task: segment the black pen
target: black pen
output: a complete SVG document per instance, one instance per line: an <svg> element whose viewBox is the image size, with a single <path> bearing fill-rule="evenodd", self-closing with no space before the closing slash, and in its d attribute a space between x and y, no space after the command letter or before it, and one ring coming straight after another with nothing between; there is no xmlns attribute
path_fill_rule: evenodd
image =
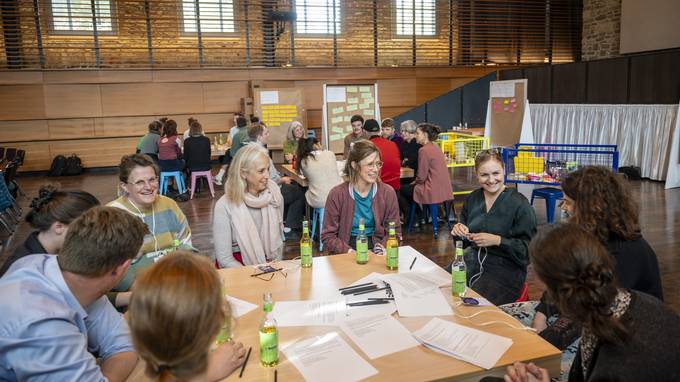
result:
<svg viewBox="0 0 680 382"><path fill-rule="evenodd" d="M274 382L277 382L277 371L275 368L274 377Z"/></svg>
<svg viewBox="0 0 680 382"><path fill-rule="evenodd" d="M352 289L341 291L341 294L344 295L350 294L354 294L367 291L374 291L379 288L378 287L378 286L374 284L369 286L353 289Z"/></svg>
<svg viewBox="0 0 680 382"><path fill-rule="evenodd" d="M252 346L251 346L248 351L245 359L243 363L240 371L239 378L241 378L245 369L247 363L252 350Z"/></svg>
<svg viewBox="0 0 680 382"><path fill-rule="evenodd" d="M262 275L279 271L280 271L284 268L280 268L278 269L274 268L273 270L262 272L250 275L252 277L258 276Z"/></svg>
<svg viewBox="0 0 680 382"><path fill-rule="evenodd" d="M344 290L358 288L374 284L371 282L368 283L364 283L351 286L340 288L337 290L342 291Z"/></svg>
<svg viewBox="0 0 680 382"><path fill-rule="evenodd" d="M371 293L377 291L388 289L388 287L380 287L382 288L378 288L369 290L361 291L357 293L353 293L354 296L359 295Z"/></svg>
<svg viewBox="0 0 680 382"><path fill-rule="evenodd" d="M393 297L377 298L370 298L369 296L368 300L375 301L393 301L394 299Z"/></svg>
<svg viewBox="0 0 680 382"><path fill-rule="evenodd" d="M414 257L414 258L409 268L409 270L413 270L412 269L417 259L417 257Z"/></svg>
<svg viewBox="0 0 680 382"><path fill-rule="evenodd" d="M346 305L352 307L357 306L375 305L380 304L386 304L390 302L389 300L370 300L366 301L363 301L351 303L349 303Z"/></svg>

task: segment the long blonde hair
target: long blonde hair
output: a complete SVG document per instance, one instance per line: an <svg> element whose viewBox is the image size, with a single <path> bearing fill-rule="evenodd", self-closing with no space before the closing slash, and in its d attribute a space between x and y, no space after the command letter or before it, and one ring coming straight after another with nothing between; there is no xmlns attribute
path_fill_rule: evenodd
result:
<svg viewBox="0 0 680 382"><path fill-rule="evenodd" d="M225 184L225 194L230 203L239 204L244 201L244 196L247 186L246 180L241 176L242 172L246 172L252 170L255 162L258 156L263 156L269 161L268 151L263 146L257 143L249 143L238 150L229 167L227 180Z"/></svg>
<svg viewBox="0 0 680 382"><path fill-rule="evenodd" d="M145 360L147 375L160 381L176 379L186 380L205 373L207 369L209 349L222 326L230 323L231 312L221 292L221 283L218 275L212 264L203 258L184 251L178 251L164 257L137 279L129 310L129 325L134 346L140 356Z"/></svg>

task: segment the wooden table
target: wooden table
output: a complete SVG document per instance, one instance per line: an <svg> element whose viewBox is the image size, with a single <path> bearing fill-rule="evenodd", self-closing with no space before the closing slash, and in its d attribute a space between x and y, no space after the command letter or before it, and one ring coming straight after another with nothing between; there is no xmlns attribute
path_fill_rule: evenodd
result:
<svg viewBox="0 0 680 382"><path fill-rule="evenodd" d="M226 145L219 145L215 146L216 145L211 145L211 159L218 159L220 155L221 156L225 155L226 153L230 148L230 146Z"/></svg>
<svg viewBox="0 0 680 382"><path fill-rule="evenodd" d="M291 261L283 262L279 265L289 269L286 277L277 272L269 282L249 276L254 272L252 267L219 270L229 295L261 306L236 320L233 330L234 339L243 343L246 348L252 346L252 353L242 379L238 379L238 370L229 377L227 381L273 381L274 369L259 366L258 328L262 318L262 293L271 292L275 301L323 299L328 293L348 285L372 272L386 273L384 257L371 256L366 265L358 265L350 254L320 257L314 257L312 269L301 269L298 262ZM279 327L279 349L284 348L295 341L330 332L337 332L356 352L380 372L367 380L373 381L406 381L445 380L478 381L481 376L488 375L502 376L506 366L514 361L532 361L550 371L551 376L559 376L561 352L532 332L510 328L500 323L476 328L513 339L513 344L500 360L495 369L487 371L420 346L371 360L337 327ZM469 320L444 315L441 318L472 327L470 321L479 323L497 320L505 321L515 325L520 324L506 314L493 313L479 315ZM278 381L303 381L302 376L280 351L278 370ZM395 314L401 323L411 331L415 331L430 321L432 317L420 317L400 318ZM455 313L467 316L482 310L499 310L495 307L460 307L454 307ZM147 380L143 375L143 365L138 365L129 380ZM451 304L452 300L450 293L444 293Z"/></svg>
<svg viewBox="0 0 680 382"><path fill-rule="evenodd" d="M287 176L291 177L295 181L302 186L306 187L307 185L305 177L298 174L293 168L292 164L283 164L277 166L279 170ZM401 167L400 172L400 178L409 178L414 177L414 170L408 167Z"/></svg>

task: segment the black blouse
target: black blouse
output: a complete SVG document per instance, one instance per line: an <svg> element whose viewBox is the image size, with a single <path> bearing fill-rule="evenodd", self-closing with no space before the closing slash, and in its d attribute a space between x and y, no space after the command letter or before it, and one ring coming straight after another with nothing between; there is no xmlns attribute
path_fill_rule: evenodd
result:
<svg viewBox="0 0 680 382"><path fill-rule="evenodd" d="M27 237L23 244L15 249L11 256L10 255L0 269L0 277L2 277L13 263L23 257L33 254L46 254L47 252L41 244L38 239L39 231L34 231Z"/></svg>
<svg viewBox="0 0 680 382"><path fill-rule="evenodd" d="M405 139L399 147L400 153L400 158L403 164L404 159L407 159L405 166L413 169L417 171L418 165L418 151L422 146L416 142L415 138L408 142Z"/></svg>

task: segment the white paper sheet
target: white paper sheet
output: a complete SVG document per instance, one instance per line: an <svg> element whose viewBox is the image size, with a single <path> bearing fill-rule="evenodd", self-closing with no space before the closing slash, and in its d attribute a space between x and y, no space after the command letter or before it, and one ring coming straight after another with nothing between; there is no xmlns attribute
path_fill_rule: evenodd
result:
<svg viewBox="0 0 680 382"><path fill-rule="evenodd" d="M277 91L261 91L260 94L260 102L262 105L267 104L278 104L279 102L279 92Z"/></svg>
<svg viewBox="0 0 680 382"><path fill-rule="evenodd" d="M447 272L444 269L410 246L399 247L399 268L398 272L401 273L415 272L427 274L430 279L442 287L451 285L451 275ZM416 261L411 270L410 267L415 257Z"/></svg>
<svg viewBox="0 0 680 382"><path fill-rule="evenodd" d="M328 86L326 89L326 102L346 102L346 91L345 87L341 86Z"/></svg>
<svg viewBox="0 0 680 382"><path fill-rule="evenodd" d="M367 378L379 372L375 369L358 354L341 338L337 332L332 332L325 335L313 337L291 344L282 350L289 361L293 363L307 381L322 381L326 382L357 381Z"/></svg>
<svg viewBox="0 0 680 382"><path fill-rule="evenodd" d="M515 87L516 81L490 81L490 98L510 98L515 97Z"/></svg>
<svg viewBox="0 0 680 382"><path fill-rule="evenodd" d="M225 296L231 307L231 312L233 317L237 318L242 316L257 308L259 306L246 301L230 296L226 295Z"/></svg>
<svg viewBox="0 0 680 382"><path fill-rule="evenodd" d="M437 318L433 318L424 327L413 333L418 340L434 350L454 357L486 369L491 369L512 344L512 339L474 329Z"/></svg>
<svg viewBox="0 0 680 382"><path fill-rule="evenodd" d="M394 296L399 316L404 317L437 316L453 314L453 310L436 284L428 278L428 275L415 272L395 274L384 275L384 279L390 284Z"/></svg>
<svg viewBox="0 0 680 382"><path fill-rule="evenodd" d="M339 321L345 317L346 304L344 300L330 300L326 301L318 300L306 300L304 301L280 301L275 303L272 313L277 322L278 326L282 327L299 326L333 326L338 325Z"/></svg>
<svg viewBox="0 0 680 382"><path fill-rule="evenodd" d="M370 359L375 359L389 354L398 352L419 345L409 331L393 317L385 315L374 315L376 316L347 319L342 322L340 326L347 336L351 338Z"/></svg>

